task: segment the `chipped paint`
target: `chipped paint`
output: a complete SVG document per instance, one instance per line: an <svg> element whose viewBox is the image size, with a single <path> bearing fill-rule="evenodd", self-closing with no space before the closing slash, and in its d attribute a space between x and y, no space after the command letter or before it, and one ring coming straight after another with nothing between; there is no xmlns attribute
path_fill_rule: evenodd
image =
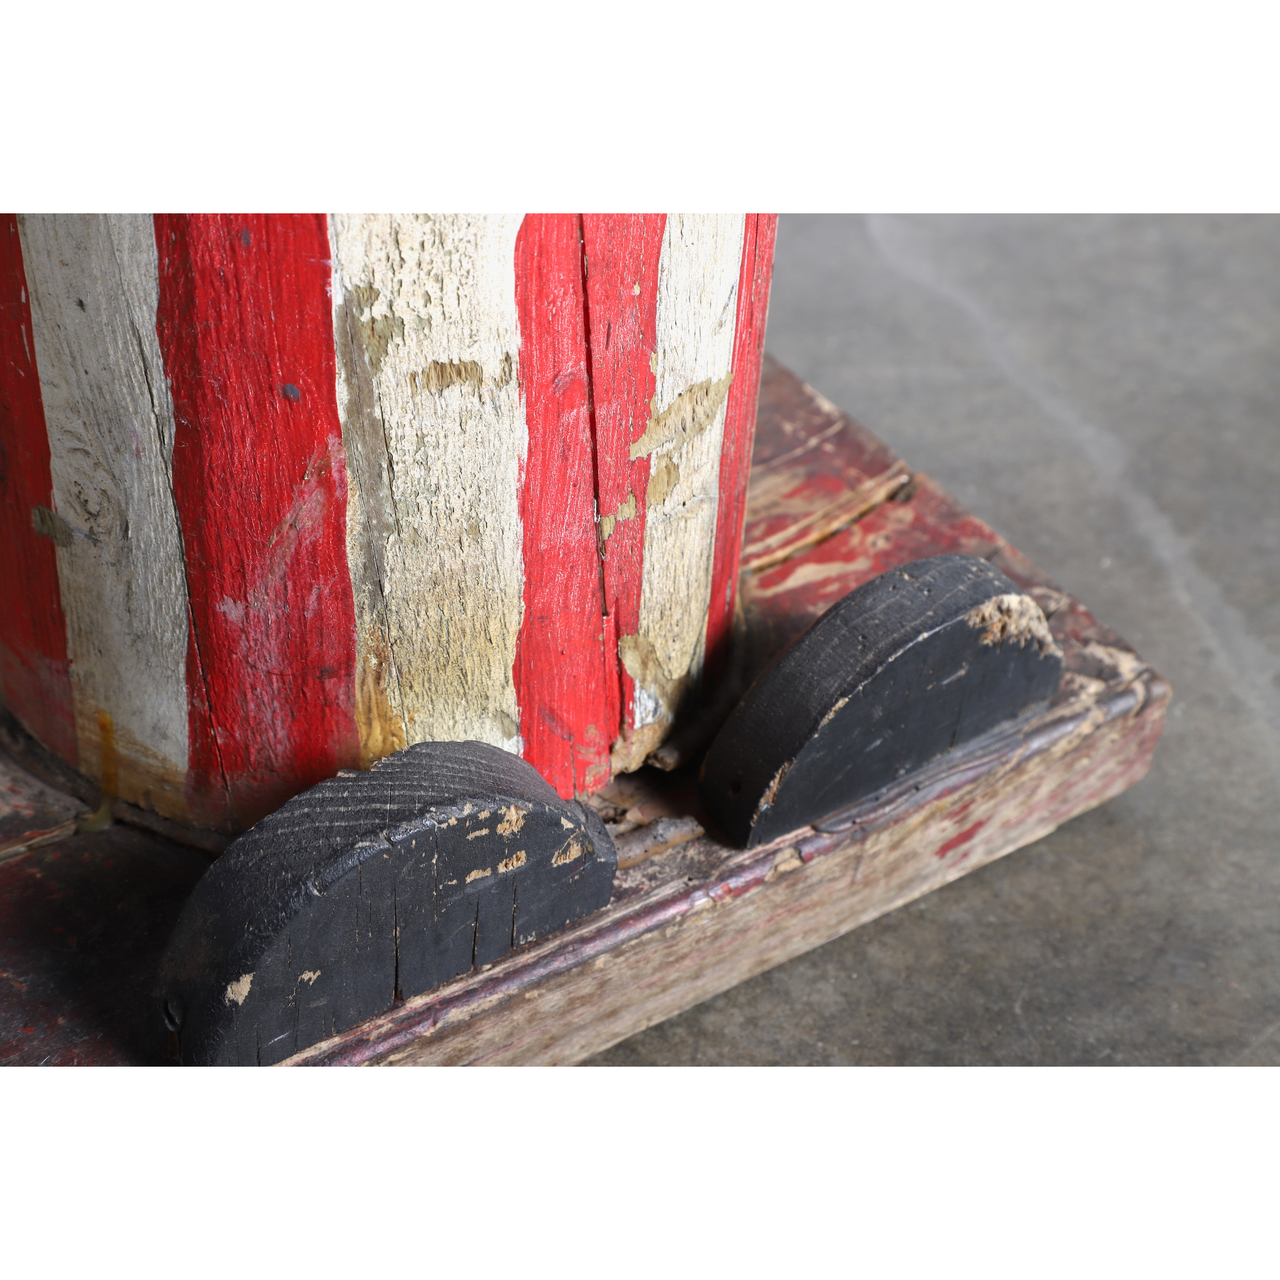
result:
<svg viewBox="0 0 1280 1280"><path fill-rule="evenodd" d="M508 858L499 862L497 869L499 873L506 873L514 870L526 864L527 860L527 852L522 850L514 853Z"/></svg>
<svg viewBox="0 0 1280 1280"><path fill-rule="evenodd" d="M569 840L565 846L554 854L551 861L553 866L564 865L573 861L584 854L584 850L576 836Z"/></svg>
<svg viewBox="0 0 1280 1280"><path fill-rule="evenodd" d="M520 215L335 215L329 220L334 263L335 324L348 348L352 326L342 308L358 309L355 328L366 359L346 358L338 369L344 436L364 435L369 457L352 469L352 490L359 488L359 520L350 521L348 541L361 638L380 630L385 635L396 689L390 719L402 718L404 741L477 740L517 751L519 714L512 673L522 605L522 537L517 494L528 439L515 371L519 337L512 266ZM396 740L397 733L383 729L385 708L372 700L359 720L367 757ZM462 447L465 440L483 441L483 448Z"/></svg>
<svg viewBox="0 0 1280 1280"><path fill-rule="evenodd" d="M423 370L411 372L409 376L410 388L415 395L421 393L437 393L455 385L463 384L478 389L484 381L484 368L479 362L472 360L456 361L432 361ZM500 386L510 379L511 363L508 355L497 380Z"/></svg>
<svg viewBox="0 0 1280 1280"><path fill-rule="evenodd" d="M630 446L631 459L651 458L644 526L643 575L637 621L629 653L619 642L619 655L636 684L631 732L623 731L613 750L614 767L636 769L666 736L685 697L700 676L714 560L721 452L728 393L733 379L732 364L745 221L742 215L670 215L665 224L657 290L655 384L649 420L641 437ZM648 668L649 679L636 678L636 666Z"/></svg>
<svg viewBox="0 0 1280 1280"><path fill-rule="evenodd" d="M242 1006L250 991L254 974L249 972L227 986L224 998L226 1003Z"/></svg>
<svg viewBox="0 0 1280 1280"><path fill-rule="evenodd" d="M732 372L718 379L705 379L678 394L666 408L651 417L641 438L630 446L630 457L633 461L653 454L660 449L676 451L712 426L719 414L732 381Z"/></svg>
<svg viewBox="0 0 1280 1280"><path fill-rule="evenodd" d="M766 809L772 805L781 784L793 762L788 760L780 766L761 796L752 820L753 824Z"/></svg>
<svg viewBox="0 0 1280 1280"><path fill-rule="evenodd" d="M673 459L667 456L663 456L656 459L652 465L650 478L646 492L646 502L649 507L655 507L663 503L676 487L680 477L679 467Z"/></svg>
<svg viewBox="0 0 1280 1280"><path fill-rule="evenodd" d="M384 631L375 625L365 627L363 643L358 645L359 652L356 679L355 715L360 736L360 766L367 770L375 761L404 748L407 744L403 716L394 708L390 692L394 674L390 648Z"/></svg>
<svg viewBox="0 0 1280 1280"><path fill-rule="evenodd" d="M634 681L634 704L633 725L619 736L612 749L611 758L614 772L630 772L641 767L650 753L660 746L670 726L673 711L692 683L688 673L674 679L667 671L653 644L644 635L625 635L618 640L618 652L624 668Z"/></svg>
<svg viewBox="0 0 1280 1280"><path fill-rule="evenodd" d="M472 871L466 876L465 883L471 883L475 881L489 877L493 872L492 868L486 868L482 869L476 869Z"/></svg>
<svg viewBox="0 0 1280 1280"><path fill-rule="evenodd" d="M749 514L751 520L772 530L765 536L754 539L742 548L742 568L757 574L781 564L810 548L818 545L901 493L912 480L903 463L896 463L887 474L868 481L824 504L816 506L809 486L797 484L794 470L761 471L749 494Z"/></svg>
<svg viewBox="0 0 1280 1280"><path fill-rule="evenodd" d="M778 851L769 870L764 877L764 883L771 883L780 876L799 869L803 866L803 861L797 846L786 846Z"/></svg>
<svg viewBox="0 0 1280 1280"><path fill-rule="evenodd" d="M849 696L844 696L837 701L825 715L819 724L818 728L820 729L826 726L840 711L849 701Z"/></svg>
<svg viewBox="0 0 1280 1280"><path fill-rule="evenodd" d="M620 504L614 513L601 517L600 524L601 536L606 542L612 534L617 523L634 519L637 512L637 505L634 493L629 491L626 500Z"/></svg>
<svg viewBox="0 0 1280 1280"><path fill-rule="evenodd" d="M977 606L966 615L966 621L971 628L981 631L980 641L983 645L1001 647L1007 642L1023 647L1030 643L1035 643L1043 655L1061 658L1062 653L1052 636L1040 606L1029 595L1009 593L994 597Z"/></svg>
<svg viewBox="0 0 1280 1280"><path fill-rule="evenodd" d="M1094 641L1090 641L1082 645L1082 651L1105 670L1115 674L1108 678L1118 678L1127 683L1132 682L1148 670L1147 664L1133 652Z"/></svg>
<svg viewBox="0 0 1280 1280"><path fill-rule="evenodd" d="M844 595L849 588L846 584L865 577L873 562L870 556L857 556L850 559L811 562L801 561L793 566L785 565L779 566L777 572L787 569L786 575L771 581L752 586L752 599L764 600L819 583L833 582L840 586L839 594Z"/></svg>
<svg viewBox="0 0 1280 1280"><path fill-rule="evenodd" d="M496 828L499 835L509 836L521 830L527 816L527 811L517 805L513 804L501 810L503 818Z"/></svg>

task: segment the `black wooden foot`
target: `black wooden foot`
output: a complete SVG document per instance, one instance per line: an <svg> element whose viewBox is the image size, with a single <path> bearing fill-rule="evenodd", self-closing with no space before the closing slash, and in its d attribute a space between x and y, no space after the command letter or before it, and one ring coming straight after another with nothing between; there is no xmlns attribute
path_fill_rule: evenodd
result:
<svg viewBox="0 0 1280 1280"><path fill-rule="evenodd" d="M589 807L561 800L529 764L496 748L477 743L432 743L413 746L376 764L369 772L342 774L294 798L234 842L201 879L184 908L161 968L164 1016L177 1037L183 1063L268 1065L441 984L608 904L617 855L601 820Z"/></svg>
<svg viewBox="0 0 1280 1280"><path fill-rule="evenodd" d="M1039 606L987 562L971 556L941 555L911 563L862 585L833 606L753 684L715 738L703 765L700 795L711 816L737 845L758 845L819 820L871 795L926 762L1051 698L1061 680L1062 660Z"/></svg>

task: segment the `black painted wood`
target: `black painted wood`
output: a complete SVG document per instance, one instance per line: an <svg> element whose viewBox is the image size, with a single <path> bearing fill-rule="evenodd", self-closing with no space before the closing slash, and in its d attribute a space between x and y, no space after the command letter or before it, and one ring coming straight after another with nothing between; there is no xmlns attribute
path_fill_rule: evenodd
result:
<svg viewBox="0 0 1280 1280"><path fill-rule="evenodd" d="M923 764L1050 699L1059 687L1063 662L1038 605L989 563L976 557L947 554L916 561L871 580L836 603L754 682L716 736L703 765L699 791L708 813L735 845L758 845L822 819L877 792Z"/></svg>
<svg viewBox="0 0 1280 1280"><path fill-rule="evenodd" d="M183 1063L268 1065L469 971L608 904L617 853L603 824L591 807L561 800L529 764L495 747L474 743L420 743L381 761L368 772L342 774L297 796L232 843L197 884L174 931L160 974L165 1019L176 1031Z"/></svg>

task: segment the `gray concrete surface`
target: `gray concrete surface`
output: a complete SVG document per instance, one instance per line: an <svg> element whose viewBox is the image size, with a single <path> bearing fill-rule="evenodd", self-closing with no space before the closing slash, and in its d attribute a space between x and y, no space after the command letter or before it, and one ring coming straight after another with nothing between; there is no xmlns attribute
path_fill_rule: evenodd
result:
<svg viewBox="0 0 1280 1280"><path fill-rule="evenodd" d="M780 359L942 483L1126 637L1174 685L1174 705L1150 775L1129 793L971 876L616 1046L593 1061L608 1064L1280 1064L1280 220L1237 217L785 217L781 220L767 345Z"/></svg>

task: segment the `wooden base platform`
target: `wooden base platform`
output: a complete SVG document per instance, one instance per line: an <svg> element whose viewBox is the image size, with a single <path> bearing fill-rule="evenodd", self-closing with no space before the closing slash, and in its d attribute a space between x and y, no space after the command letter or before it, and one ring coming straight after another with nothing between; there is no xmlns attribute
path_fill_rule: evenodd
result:
<svg viewBox="0 0 1280 1280"><path fill-rule="evenodd" d="M946 756L841 815L749 852L730 848L706 833L693 796L697 756L727 708L722 697L655 759L662 766L619 778L597 802L618 843L620 870L610 906L579 924L293 1057L290 1064L574 1063L618 1041L1043 836L1068 819L1120 793L1144 775L1163 724L1170 689L1125 643L944 492L782 368L766 360L750 494L735 666L721 675L727 690L740 689L767 660L845 593L891 567L943 551L983 555L1038 600L1064 656L1064 682L1049 709ZM164 842L139 831L146 857L127 857L125 827L100 836L61 836L0 866L0 917L19 901L44 902L43 914L0 942L0 1061L141 1061L161 1057L150 1031L136 1024L146 1008L146 968L182 900L175 883L158 890L134 864L151 866ZM107 837L120 870L117 913L143 894L154 917L144 946L130 933L131 958L108 966L128 1005L96 997L94 1032L55 1011L60 981L108 986L66 959L57 912L82 923L90 917L73 868L105 905L111 870L79 844ZM61 993L69 1010L84 1003L70 987ZM38 897L61 874L61 897Z"/></svg>

